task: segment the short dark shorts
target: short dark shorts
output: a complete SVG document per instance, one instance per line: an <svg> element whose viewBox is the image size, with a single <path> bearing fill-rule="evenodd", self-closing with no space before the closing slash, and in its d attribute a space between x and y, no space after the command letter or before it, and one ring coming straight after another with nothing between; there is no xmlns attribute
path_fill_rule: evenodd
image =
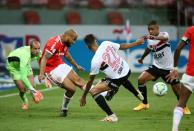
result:
<svg viewBox="0 0 194 131"><path fill-rule="evenodd" d="M105 81L108 85L108 87L114 90L118 90L119 87L124 83L125 83L126 80L127 82L129 75L130 77L131 71L129 70L128 74L125 76L118 79L114 79L108 78L106 77L101 80L101 81Z"/></svg>
<svg viewBox="0 0 194 131"><path fill-rule="evenodd" d="M170 70L168 70L160 69L153 65L152 65L146 70L144 70L154 76L156 78L152 81L156 81L160 76L166 83L173 85L180 83L180 81L178 80L174 80L171 82L167 82L167 79L165 78L170 72Z"/></svg>

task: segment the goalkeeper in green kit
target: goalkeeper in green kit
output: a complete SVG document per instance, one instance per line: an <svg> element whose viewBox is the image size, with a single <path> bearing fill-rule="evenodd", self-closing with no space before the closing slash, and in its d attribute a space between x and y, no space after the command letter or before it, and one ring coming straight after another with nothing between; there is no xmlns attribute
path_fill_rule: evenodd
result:
<svg viewBox="0 0 194 131"><path fill-rule="evenodd" d="M31 66L31 61L35 60L39 61L39 59L41 55L40 47L40 43L38 41L34 40L32 41L31 41L29 46L25 46L18 48L10 53L8 56L7 61L7 69L8 69L10 74L16 85L16 86L19 90L19 94L22 100L22 108L23 110L27 110L28 108L28 100L26 95L26 91L29 90L32 96L35 103L39 103L43 97L43 95L38 91L35 88L34 78Z"/></svg>

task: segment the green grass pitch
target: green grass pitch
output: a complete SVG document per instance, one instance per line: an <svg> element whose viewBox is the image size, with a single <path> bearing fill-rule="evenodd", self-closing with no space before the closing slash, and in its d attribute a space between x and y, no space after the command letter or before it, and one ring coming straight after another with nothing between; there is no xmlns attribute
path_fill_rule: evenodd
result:
<svg viewBox="0 0 194 131"><path fill-rule="evenodd" d="M172 119L172 113L174 108L176 104L176 99L169 86L168 94L162 97L155 96L152 92L152 88L153 82L148 82L147 86L148 88L148 98L150 105L150 110L145 110L138 112L134 112L132 109L140 102L132 94L122 87L116 95L111 102L108 103L112 109L117 115L120 120L116 123L110 123L100 122L99 120L105 117L105 113L97 106L95 102L89 94L87 98L87 103L85 107L79 107L79 98L82 93L78 88L70 104L69 109L68 117L65 118L59 117L59 112L63 97L64 91L63 89L57 88L53 90L43 92L44 100L38 104L34 104L31 99L31 97L28 93L28 97L30 102L29 111L24 111L20 109L21 104L19 96L14 96L3 98L1 97L5 95L14 93L18 93L17 89L13 89L8 91L0 91L0 126L0 131L171 131ZM194 95L189 100L188 105L192 113L191 115L185 115L182 120L180 127L180 131L194 131ZM137 78L139 74L132 74L129 78L137 89ZM80 76L87 80L87 74L85 73L80 74ZM41 89L44 89L44 87L37 87Z"/></svg>

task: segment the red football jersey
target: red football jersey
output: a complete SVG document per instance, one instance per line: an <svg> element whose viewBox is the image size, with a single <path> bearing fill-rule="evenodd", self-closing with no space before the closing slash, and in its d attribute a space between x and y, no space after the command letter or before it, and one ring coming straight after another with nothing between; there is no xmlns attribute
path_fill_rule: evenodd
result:
<svg viewBox="0 0 194 131"><path fill-rule="evenodd" d="M56 35L58 36L55 36L49 39L45 45L42 56L45 54L45 51L49 52L49 53L53 55L48 59L48 60L46 64L45 72L48 73L58 66L59 65L65 63L62 60L62 56L64 56L68 51L68 47L64 44L61 42L60 35ZM42 57L41 58L42 60Z"/></svg>
<svg viewBox="0 0 194 131"><path fill-rule="evenodd" d="M190 45L189 52L188 60L186 70L186 74L193 76L194 76L194 26L192 26L188 28L184 34L182 38L182 40L187 41L188 41Z"/></svg>

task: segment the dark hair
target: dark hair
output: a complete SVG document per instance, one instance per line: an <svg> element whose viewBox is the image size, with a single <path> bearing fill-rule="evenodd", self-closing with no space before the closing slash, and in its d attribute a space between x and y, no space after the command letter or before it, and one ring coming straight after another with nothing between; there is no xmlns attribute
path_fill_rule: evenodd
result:
<svg viewBox="0 0 194 131"><path fill-rule="evenodd" d="M84 41L87 45L92 44L93 44L96 39L96 38L93 34L89 34L84 37Z"/></svg>
<svg viewBox="0 0 194 131"><path fill-rule="evenodd" d="M152 21L148 23L148 26L154 25L158 25L157 21L153 20Z"/></svg>

